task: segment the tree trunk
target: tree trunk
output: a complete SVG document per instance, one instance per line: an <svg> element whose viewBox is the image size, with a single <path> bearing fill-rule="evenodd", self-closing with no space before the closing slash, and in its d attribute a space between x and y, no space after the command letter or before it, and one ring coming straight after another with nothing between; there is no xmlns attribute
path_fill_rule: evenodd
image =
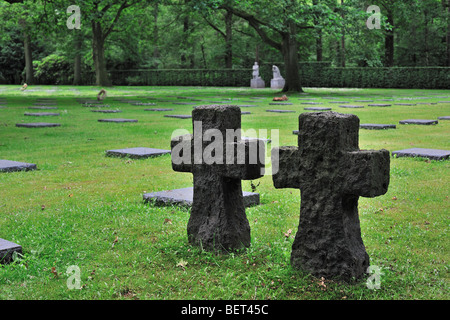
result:
<svg viewBox="0 0 450 320"><path fill-rule="evenodd" d="M227 9L225 16L225 24L226 28L225 35L225 68L230 69L232 68L232 19L233 15L231 11Z"/></svg>
<svg viewBox="0 0 450 320"><path fill-rule="evenodd" d="M341 45L341 67L346 67L346 56L345 39L345 28L344 26L342 30ZM344 4L344 0L341 0L341 6L345 5ZM344 14L342 14L342 18L344 19Z"/></svg>
<svg viewBox="0 0 450 320"><path fill-rule="evenodd" d="M447 48L446 46L447 55L446 64L449 68L450 66L450 0L448 0L447 3L447 13L448 11L447 20L447 33L446 42Z"/></svg>
<svg viewBox="0 0 450 320"><path fill-rule="evenodd" d="M301 85L299 70L298 53L298 43L294 36L297 34L297 28L294 22L289 22L289 32L282 36L282 52L284 60L286 76L285 77L285 85L282 91L285 92L303 92Z"/></svg>
<svg viewBox="0 0 450 320"><path fill-rule="evenodd" d="M82 42L82 38L81 36L78 32L75 36L75 47L74 68L74 74L73 85L81 85L81 56Z"/></svg>
<svg viewBox="0 0 450 320"><path fill-rule="evenodd" d="M35 83L32 57L31 40L29 35L26 31L24 34L24 45L25 63L25 67L26 77L25 82L29 85L31 85Z"/></svg>
<svg viewBox="0 0 450 320"><path fill-rule="evenodd" d="M93 59L95 68L96 78L96 86L111 86L108 76L106 67L106 63L104 55L104 43L105 41L100 23L94 21L92 22L93 38L92 44L93 48Z"/></svg>
<svg viewBox="0 0 450 320"><path fill-rule="evenodd" d="M317 29L316 42L316 60L318 61L322 61L323 59L323 52L322 33L322 29ZM319 23L318 19L315 16L314 18L314 26L317 26ZM314 6L317 6L318 4L318 0L313 0L312 2Z"/></svg>
<svg viewBox="0 0 450 320"><path fill-rule="evenodd" d="M392 12L388 11L387 16L387 22L392 26L392 30L388 30L386 31L385 40L385 67L393 67L394 63L394 18Z"/></svg>
<svg viewBox="0 0 450 320"><path fill-rule="evenodd" d="M153 60L154 58L153 66L156 70L158 67L159 63L158 61L160 57L160 54L158 46L159 33L158 26L158 15L159 11L158 8L158 4L157 2L154 6L153 16L154 20L153 39L153 47L154 45L153 52Z"/></svg>

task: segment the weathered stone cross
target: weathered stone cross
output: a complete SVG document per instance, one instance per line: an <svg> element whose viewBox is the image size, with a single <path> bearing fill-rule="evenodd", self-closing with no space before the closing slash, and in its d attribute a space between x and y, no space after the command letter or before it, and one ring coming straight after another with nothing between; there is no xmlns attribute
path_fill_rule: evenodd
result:
<svg viewBox="0 0 450 320"><path fill-rule="evenodd" d="M258 157L259 153L265 154L265 147L262 141L255 139L242 141L240 133L241 123L241 112L239 107L228 105L197 106L192 113L194 130L192 135L186 135L173 138L171 142L172 154L172 168L176 171L193 173L194 187L193 203L187 228L188 238L191 243L202 247L208 250L231 251L250 246L250 227L245 214L245 209L242 192L241 180L252 180L264 176L264 157Z"/></svg>
<svg viewBox="0 0 450 320"><path fill-rule="evenodd" d="M316 276L348 280L362 277L369 267L369 257L362 242L358 210L358 196L375 197L386 193L389 184L390 159L388 150L359 150L358 142L359 126L359 118L355 115L330 112L304 113L299 116L299 128L298 147L281 147L272 151L272 167L276 160L279 164L278 172L272 176L275 188L297 188L301 190L301 202L299 226L292 248L291 263L295 268L307 271Z"/></svg>

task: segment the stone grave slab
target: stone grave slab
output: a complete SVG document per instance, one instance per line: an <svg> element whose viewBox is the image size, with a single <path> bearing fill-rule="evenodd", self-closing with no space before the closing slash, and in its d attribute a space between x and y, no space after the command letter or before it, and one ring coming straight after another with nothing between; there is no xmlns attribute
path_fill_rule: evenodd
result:
<svg viewBox="0 0 450 320"><path fill-rule="evenodd" d="M273 102L269 103L269 105L293 105L293 103L283 102Z"/></svg>
<svg viewBox="0 0 450 320"><path fill-rule="evenodd" d="M346 104L351 102L348 101L331 101L328 103L333 104Z"/></svg>
<svg viewBox="0 0 450 320"><path fill-rule="evenodd" d="M394 105L403 106L414 106L417 104L413 103L394 103Z"/></svg>
<svg viewBox="0 0 450 320"><path fill-rule="evenodd" d="M19 245L9 241L2 239L0 239L0 263L3 264L7 264L11 262L13 258L13 253L16 252L21 254L22 252L22 247Z"/></svg>
<svg viewBox="0 0 450 320"><path fill-rule="evenodd" d="M434 125L438 124L438 120L417 119L416 119L408 119L406 120L402 120L398 122L401 124L408 124L425 125Z"/></svg>
<svg viewBox="0 0 450 320"><path fill-rule="evenodd" d="M53 105L57 105L57 103L55 102L38 102L33 104L36 106L42 106Z"/></svg>
<svg viewBox="0 0 450 320"><path fill-rule="evenodd" d="M133 102L135 103L131 103L131 105L136 106L154 106L157 104L155 103L151 103L137 102Z"/></svg>
<svg viewBox="0 0 450 320"><path fill-rule="evenodd" d="M150 108L148 109L144 109L144 111L171 111L175 109L170 108Z"/></svg>
<svg viewBox="0 0 450 320"><path fill-rule="evenodd" d="M293 113L296 111L290 110L285 110L269 109L271 110L266 110L266 112L279 113Z"/></svg>
<svg viewBox="0 0 450 320"><path fill-rule="evenodd" d="M392 105L390 104L368 104L368 106L377 107L388 107Z"/></svg>
<svg viewBox="0 0 450 320"><path fill-rule="evenodd" d="M257 105L247 104L244 104L240 105L237 106L241 107L257 107Z"/></svg>
<svg viewBox="0 0 450 320"><path fill-rule="evenodd" d="M90 110L91 112L102 113L120 113L123 111L119 110L112 110L103 109L99 110Z"/></svg>
<svg viewBox="0 0 450 320"><path fill-rule="evenodd" d="M299 104L308 105L320 105L323 103L317 102L302 102Z"/></svg>
<svg viewBox="0 0 450 320"><path fill-rule="evenodd" d="M99 119L98 122L105 122L120 123L137 122L139 121L135 119L134 119L114 118L112 119Z"/></svg>
<svg viewBox="0 0 450 320"><path fill-rule="evenodd" d="M154 201L156 205L164 206L169 205L175 205L191 207L193 202L193 187L177 189L151 193L147 193L143 195L144 202L149 202ZM247 192L243 191L242 194L243 194L244 206L247 207L255 206L260 204L260 195L257 193Z"/></svg>
<svg viewBox="0 0 450 320"><path fill-rule="evenodd" d="M44 110L58 109L57 107L45 106L36 106L34 107L29 107L28 109Z"/></svg>
<svg viewBox="0 0 450 320"><path fill-rule="evenodd" d="M442 117L438 117L438 120L450 120L450 116L440 116Z"/></svg>
<svg viewBox="0 0 450 320"><path fill-rule="evenodd" d="M20 162L8 160L0 160L0 172L8 172L23 171L27 171L34 170L37 168L36 164Z"/></svg>
<svg viewBox="0 0 450 320"><path fill-rule="evenodd" d="M355 102L374 102L374 100L355 100Z"/></svg>
<svg viewBox="0 0 450 320"><path fill-rule="evenodd" d="M173 102L173 104L180 105L197 105L197 103L187 102ZM219 103L221 103L220 101Z"/></svg>
<svg viewBox="0 0 450 320"><path fill-rule="evenodd" d="M110 150L107 150L106 153L107 156L123 157L127 157L135 159L143 159L151 157L155 157L166 154L168 154L172 151L168 150L151 148L141 147L137 147L133 148L130 148Z"/></svg>
<svg viewBox="0 0 450 320"><path fill-rule="evenodd" d="M326 107L307 107L303 109L305 110L320 111L327 111L332 110L332 108Z"/></svg>
<svg viewBox="0 0 450 320"><path fill-rule="evenodd" d="M164 115L164 117L176 118L181 119L188 119L193 117L190 115Z"/></svg>
<svg viewBox="0 0 450 320"><path fill-rule="evenodd" d="M395 155L398 157L420 157L427 158L431 160L440 160L449 159L450 155L450 150L429 149L423 148L409 148L411 149L407 149L395 151L392 152L393 157Z"/></svg>
<svg viewBox="0 0 450 320"><path fill-rule="evenodd" d="M62 124L54 123L38 122L36 123L22 123L16 124L16 127L34 128L39 128L54 127L58 127Z"/></svg>
<svg viewBox="0 0 450 320"><path fill-rule="evenodd" d="M60 114L58 113L40 112L42 113L26 113L23 115L28 116L39 116L37 117L44 116L60 116Z"/></svg>
<svg viewBox="0 0 450 320"><path fill-rule="evenodd" d="M340 108L364 108L364 106L358 105L339 105Z"/></svg>
<svg viewBox="0 0 450 320"><path fill-rule="evenodd" d="M396 129L396 125L386 124L360 124L360 128L362 129L375 130L394 129Z"/></svg>
<svg viewBox="0 0 450 320"><path fill-rule="evenodd" d="M243 115L247 114L251 114L251 112L245 111L241 111L242 116Z"/></svg>

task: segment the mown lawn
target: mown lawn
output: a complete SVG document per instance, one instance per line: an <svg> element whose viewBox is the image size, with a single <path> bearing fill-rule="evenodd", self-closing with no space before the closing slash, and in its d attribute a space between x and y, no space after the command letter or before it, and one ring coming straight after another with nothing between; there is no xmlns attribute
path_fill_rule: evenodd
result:
<svg viewBox="0 0 450 320"><path fill-rule="evenodd" d="M190 100L176 97L203 99L198 105L231 98L231 103L257 105L241 109L253 113L242 117L242 130L266 128L270 139L273 130L279 129L279 145L297 145L297 138L291 131L298 129L298 116L307 105L299 104L309 98L338 112L356 114L363 123L397 124L397 130L360 130L360 149L398 150L416 147L450 150L450 121L441 121L436 126L398 125L399 120L415 118L430 119L450 115L450 102L409 106L393 104L450 101L450 90L338 89L305 88L307 95L289 95L291 106L268 106L273 97L282 95L271 89L178 87L111 87L104 103L123 111L116 114L94 113L74 100L78 98L95 99L99 87L44 86L32 87L22 93L17 86L0 86L0 99L7 108L0 108L0 159L36 163L39 170L0 174L0 237L22 245L24 252L13 264L0 267L0 299L246 299L294 300L317 299L436 299L445 300L449 298L449 240L448 235L450 162L407 158L391 158L391 178L388 193L375 199L359 198L359 212L363 239L372 264L382 269L380 290L369 289L364 281L344 283L327 279L317 279L292 268L289 261L292 243L298 226L300 191L293 189L274 189L270 174L254 182L261 197L261 205L246 209L251 228L252 246L240 254L217 255L192 246L187 242L186 229L190 210L176 207L156 207L143 203L142 193L192 186L192 174L173 172L169 155L143 160L105 157L105 150L136 147L170 149L170 136L175 129L192 130L192 121L162 117L165 114L190 114L194 106L173 104ZM59 117L36 118L23 115L36 100L45 97L55 98L58 106ZM81 290L68 290L66 269L75 265L81 270ZM17 128L16 122L60 122L62 127L37 129ZM99 123L98 118L138 118L138 123ZM360 109L341 109L330 98L366 106ZM117 98L154 102L156 106L139 106L115 100ZM368 107L367 103L354 100L372 100L376 103L392 103L391 107ZM293 109L295 114L267 113L266 109ZM169 113L143 111L155 107L174 108ZM243 181L243 189L251 192L251 181ZM388 98L395 101L376 101Z"/></svg>

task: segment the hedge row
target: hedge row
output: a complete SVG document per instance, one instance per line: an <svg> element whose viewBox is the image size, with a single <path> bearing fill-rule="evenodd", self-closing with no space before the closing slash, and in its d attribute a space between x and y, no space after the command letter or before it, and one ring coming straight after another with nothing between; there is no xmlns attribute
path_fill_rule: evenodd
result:
<svg viewBox="0 0 450 320"><path fill-rule="evenodd" d="M400 88L423 89L450 89L450 68L440 67L405 67L383 68L332 68L328 62L323 63L300 63L300 73L303 87L340 87L363 88ZM216 70L194 69L169 69L167 70L131 70L111 71L110 74L113 85L183 86L216 86L249 87L252 76L252 69L226 69ZM271 65L262 65L260 69L260 74L265 81L266 87L270 87L270 80L272 76ZM283 70L283 66L278 67Z"/></svg>

